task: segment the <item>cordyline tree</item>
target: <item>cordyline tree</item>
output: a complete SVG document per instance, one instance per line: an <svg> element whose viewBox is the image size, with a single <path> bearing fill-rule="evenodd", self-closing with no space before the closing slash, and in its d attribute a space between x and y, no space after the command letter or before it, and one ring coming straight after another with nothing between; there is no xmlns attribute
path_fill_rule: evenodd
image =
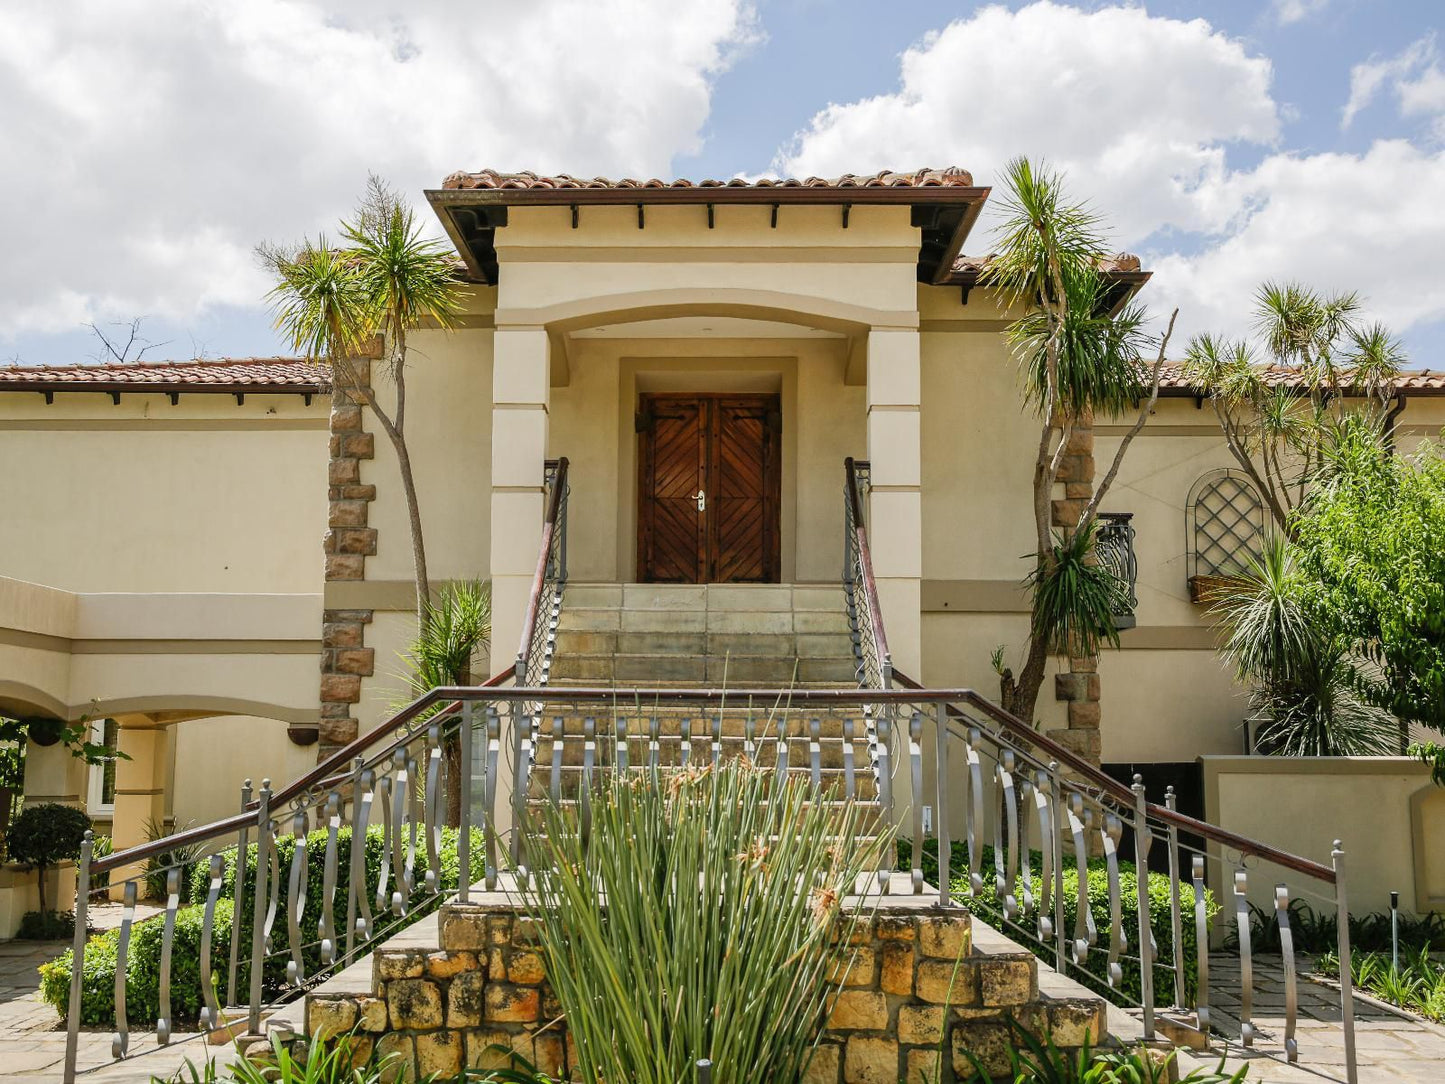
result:
<svg viewBox="0 0 1445 1084"><path fill-rule="evenodd" d="M1253 319L1258 342L1207 334L1195 337L1188 347L1185 371L1193 386L1210 400L1230 453L1259 490L1275 530L1294 538L1292 514L1306 502L1311 482L1319 473L1334 432L1348 414L1382 415L1391 397L1404 357L1402 347L1383 325L1359 323L1360 298L1354 293L1325 295L1300 284L1266 282L1256 291Z"/></svg>
<svg viewBox="0 0 1445 1084"><path fill-rule="evenodd" d="M311 360L328 363L348 393L358 394L372 411L395 451L408 516L414 564L418 628L424 631L429 619L430 589L421 516L405 430L407 397L408 333L427 323L452 329L460 307L460 284L449 248L424 236L412 208L378 177L371 176L365 194L352 216L339 224L345 247L334 247L324 235L292 246L261 245L257 252L278 281L268 296L276 315L276 326L296 350ZM395 401L390 410L382 404L355 362L377 335L384 339L383 374L394 383Z"/></svg>
<svg viewBox="0 0 1445 1084"><path fill-rule="evenodd" d="M1096 561L1094 550L1100 505L1116 478L1129 447L1146 422L1158 396L1161 371L1177 311L1171 315L1151 365L1144 355L1156 342L1146 330L1147 313L1135 304L1111 316L1100 266L1109 258L1101 219L1083 205L1069 202L1061 175L1021 158L1010 163L1006 173L1005 220L999 228L999 249L986 266L981 281L996 288L1007 303L1027 309L1008 329L1008 340L1023 366L1025 397L1042 421L1031 483L1036 546L1027 583L1031 592L1031 624L1023 666L1017 675L1005 665L1002 647L994 655L1004 709L1032 721L1049 654L1092 657L1103 643L1118 644L1114 615L1123 585ZM1075 528L1055 534L1051 525L1055 484L1076 427L1099 415L1116 416L1138 411Z"/></svg>

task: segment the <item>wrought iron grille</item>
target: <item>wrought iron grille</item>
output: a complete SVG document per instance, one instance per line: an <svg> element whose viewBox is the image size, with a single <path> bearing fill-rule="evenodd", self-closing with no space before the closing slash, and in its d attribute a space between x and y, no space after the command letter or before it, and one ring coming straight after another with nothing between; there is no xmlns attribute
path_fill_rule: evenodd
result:
<svg viewBox="0 0 1445 1084"><path fill-rule="evenodd" d="M1188 574L1190 578L1239 575L1261 553L1264 528L1264 506L1256 488L1244 474L1231 469L1212 471L1200 478L1191 489L1187 504Z"/></svg>
<svg viewBox="0 0 1445 1084"><path fill-rule="evenodd" d="M1119 629L1133 628L1136 624L1137 594L1137 561L1134 545L1135 532L1131 524L1132 513L1100 513L1101 521L1095 547L1100 564L1114 574L1121 584L1120 600L1115 609L1115 626Z"/></svg>

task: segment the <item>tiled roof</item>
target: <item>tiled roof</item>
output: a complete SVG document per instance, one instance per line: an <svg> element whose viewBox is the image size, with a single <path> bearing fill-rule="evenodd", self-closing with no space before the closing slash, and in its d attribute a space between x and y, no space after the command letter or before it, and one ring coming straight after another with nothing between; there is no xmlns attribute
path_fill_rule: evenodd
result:
<svg viewBox="0 0 1445 1084"><path fill-rule="evenodd" d="M1424 369L1403 371L1392 384L1397 392L1433 394L1445 394L1445 371ZM1183 394L1194 394L1196 389L1186 376L1183 363L1168 363L1162 368L1160 384L1161 389ZM1262 370L1262 379L1267 386L1286 387L1302 384L1301 376L1295 370L1277 367Z"/></svg>
<svg viewBox="0 0 1445 1084"><path fill-rule="evenodd" d="M1117 273L1121 274L1141 272L1142 268L1139 257L1129 253L1118 253L1099 260L1099 270L1105 273ZM952 269L955 274L966 273L981 273L996 254L981 256L970 256L960 254L954 261Z"/></svg>
<svg viewBox="0 0 1445 1084"><path fill-rule="evenodd" d="M142 390L149 388L171 389L179 384L205 391L208 387L226 391L269 388L314 392L330 389L330 374L326 367L297 358L238 358L233 359L56 366L0 366L0 390L80 390L87 387L107 391L123 388Z"/></svg>
<svg viewBox="0 0 1445 1084"><path fill-rule="evenodd" d="M455 172L444 180L442 188L456 190L504 189L675 189L702 188L831 188L835 189L866 188L973 187L973 178L967 171L954 167L942 169L924 169L908 172L885 171L870 175L845 174L835 178L762 178L752 181L736 178L728 180L640 179L579 178L564 174L548 176L528 172L504 173L489 169L476 172Z"/></svg>

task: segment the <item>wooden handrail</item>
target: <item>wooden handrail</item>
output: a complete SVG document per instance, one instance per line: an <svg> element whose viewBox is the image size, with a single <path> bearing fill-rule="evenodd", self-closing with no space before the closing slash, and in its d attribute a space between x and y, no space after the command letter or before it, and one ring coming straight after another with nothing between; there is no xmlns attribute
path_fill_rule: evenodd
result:
<svg viewBox="0 0 1445 1084"><path fill-rule="evenodd" d="M539 616L541 597L545 586L547 566L560 512L562 498L565 494L569 462L566 456L553 460L546 460L544 469L554 469L552 487L545 512L537 563L521 634L516 660L516 674L519 681L525 681L526 656L529 651Z"/></svg>
<svg viewBox="0 0 1445 1084"><path fill-rule="evenodd" d="M1133 807L1136 799L1132 789L1108 775L1084 758L1038 731L1023 720L971 690L964 690L958 701L971 705L996 722L1014 738L1035 748L1127 807ZM1145 804L1148 815L1206 839L1332 884L1336 881L1335 869L1324 865L1150 802ZM894 677L898 684L915 693L925 692L924 687L905 673L895 670ZM956 702L946 705L959 715L963 714Z"/></svg>
<svg viewBox="0 0 1445 1084"><path fill-rule="evenodd" d="M854 544L857 548L864 598L878 660L886 675L892 672L891 657L877 592L861 499L858 490L858 470L870 467L869 462L847 457L845 463L847 497L853 518Z"/></svg>

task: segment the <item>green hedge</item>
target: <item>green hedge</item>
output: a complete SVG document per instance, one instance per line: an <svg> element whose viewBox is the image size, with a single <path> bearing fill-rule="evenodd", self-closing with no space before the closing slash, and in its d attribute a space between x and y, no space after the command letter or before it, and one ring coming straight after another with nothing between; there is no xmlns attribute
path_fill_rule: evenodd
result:
<svg viewBox="0 0 1445 1084"><path fill-rule="evenodd" d="M1122 978L1119 992L1108 987L1107 957L1111 930L1107 867L1104 858L1094 858L1087 863L1088 901L1098 935L1082 974L1069 956L1068 975L1118 1004L1137 1004L1141 998L1140 968L1136 960L1121 959ZM992 847L983 847L980 854L984 887L978 898L968 899L966 843L952 844L950 870L952 895L983 920L1018 941L1052 966L1055 952L1053 944L1041 945L1022 935L1018 929L1004 925L1001 907L994 893L994 856ZM1157 947L1154 980L1155 1006L1171 1007L1175 999L1172 962L1173 942L1170 909L1170 888L1167 874L1150 871L1149 884L1151 925ZM1194 893L1190 883L1181 883L1181 937L1184 959L1186 1001L1192 1006L1197 990L1197 944L1194 922ZM1138 947L1137 877L1134 863L1119 861L1119 872L1122 924L1128 943L1127 954L1136 956ZM1072 856L1066 855L1064 862L1064 935L1071 938L1077 914L1078 881ZM922 866L926 881L938 883L937 840L925 841ZM1034 900L1041 899L1040 852L1032 852ZM900 840L898 846L900 868L910 868L911 841ZM1211 894L1205 894L1210 916L1219 910ZM1025 923L1033 931L1035 919L1031 913Z"/></svg>
<svg viewBox="0 0 1445 1084"><path fill-rule="evenodd" d="M132 1024L155 1019L158 1013L159 969L164 916L154 916L132 926L126 982L127 1013ZM179 909L172 958L171 1006L174 1023L193 1023L202 1005L199 965L203 904ZM83 973L82 1023L108 1027L114 1024L114 979L119 930L112 930L88 940ZM272 933L273 953L266 959L262 985L269 999L284 990L286 966L291 957L284 910L289 896L289 869L296 841L288 835L278 841L281 899ZM222 888L214 923L212 967L224 997L233 916L231 898L235 877L236 847L223 852ZM327 831L323 828L307 835L308 886L301 928L303 942L316 942L321 911ZM73 953L68 951L41 968L41 994L63 1017L68 1008ZM245 892L242 904L242 960L238 967L238 995L249 988L249 956L256 845L248 846ZM337 882L334 894L338 940L344 943L346 898L349 888L351 833L349 827L339 831ZM458 884L457 829L442 829L441 863L441 893L453 892ZM425 848L418 852L417 887L412 896L412 908L397 930L433 911L441 897L429 897L424 888ZM365 848L366 880L372 895L383 858L381 829L373 825L367 832ZM209 890L209 862L206 858L191 873L192 898L204 901ZM484 858L481 832L472 830L471 881L482 877ZM318 944L302 950L308 975L323 967ZM392 921L390 912L373 918L378 929Z"/></svg>

